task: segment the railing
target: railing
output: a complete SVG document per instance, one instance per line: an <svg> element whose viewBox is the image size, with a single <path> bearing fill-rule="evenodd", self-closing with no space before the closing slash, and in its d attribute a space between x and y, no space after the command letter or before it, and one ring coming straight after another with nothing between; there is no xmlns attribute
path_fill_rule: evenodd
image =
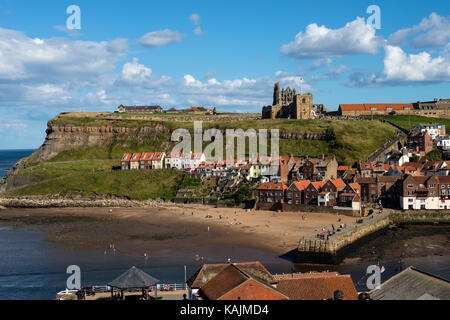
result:
<svg viewBox="0 0 450 320"><path fill-rule="evenodd" d="M175 283L173 284L158 284L157 287L158 291L172 291L185 290L187 289L187 285L184 283Z"/></svg>

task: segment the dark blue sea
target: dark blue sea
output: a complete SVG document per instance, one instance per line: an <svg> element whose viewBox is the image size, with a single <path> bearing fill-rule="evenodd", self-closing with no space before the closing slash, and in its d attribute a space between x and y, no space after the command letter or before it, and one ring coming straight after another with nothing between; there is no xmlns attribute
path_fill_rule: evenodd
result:
<svg viewBox="0 0 450 320"><path fill-rule="evenodd" d="M36 150L33 149L27 149L23 150L0 150L0 178L5 178L8 171L14 164L16 162L22 158L23 158L28 156Z"/></svg>

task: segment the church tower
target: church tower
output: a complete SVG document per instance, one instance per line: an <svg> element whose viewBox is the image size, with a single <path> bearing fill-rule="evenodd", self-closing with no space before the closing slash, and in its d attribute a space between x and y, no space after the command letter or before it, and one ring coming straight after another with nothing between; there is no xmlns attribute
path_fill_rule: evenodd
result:
<svg viewBox="0 0 450 320"><path fill-rule="evenodd" d="M273 105L280 105L281 103L281 98L280 85L278 81L276 84L275 82L274 88L273 101Z"/></svg>

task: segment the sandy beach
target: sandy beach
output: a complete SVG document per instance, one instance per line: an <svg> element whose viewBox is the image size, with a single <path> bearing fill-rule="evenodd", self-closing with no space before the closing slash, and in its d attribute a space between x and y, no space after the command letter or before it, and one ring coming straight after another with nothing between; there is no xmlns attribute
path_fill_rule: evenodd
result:
<svg viewBox="0 0 450 320"><path fill-rule="evenodd" d="M279 255L286 253L296 248L299 240L303 237L311 237L321 232L324 226L330 229L342 223L351 224L356 218L328 213L304 213L245 210L237 208L217 208L201 205L169 204L154 208L67 208L33 209L8 209L0 211L0 224L20 227L49 234L47 240L64 245L70 250L96 250L101 249L110 250L112 245L118 250L130 254L140 254L146 250L154 251L181 248L193 248L205 244L219 244L242 245L271 251Z"/></svg>

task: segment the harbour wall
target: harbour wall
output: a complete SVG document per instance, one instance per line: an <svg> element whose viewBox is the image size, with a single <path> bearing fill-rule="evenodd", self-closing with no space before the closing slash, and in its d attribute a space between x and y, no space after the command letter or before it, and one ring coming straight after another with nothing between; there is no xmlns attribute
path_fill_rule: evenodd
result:
<svg viewBox="0 0 450 320"><path fill-rule="evenodd" d="M335 264L340 262L343 258L346 251L350 249L356 242L376 233L381 230L394 225L405 224L450 224L450 212L437 210L429 211L424 212L422 211L407 211L396 213L390 213L374 214L368 217L365 217L361 223L355 223L342 229L327 239L311 238L304 238L300 239L295 258L295 262L300 263L318 263Z"/></svg>

